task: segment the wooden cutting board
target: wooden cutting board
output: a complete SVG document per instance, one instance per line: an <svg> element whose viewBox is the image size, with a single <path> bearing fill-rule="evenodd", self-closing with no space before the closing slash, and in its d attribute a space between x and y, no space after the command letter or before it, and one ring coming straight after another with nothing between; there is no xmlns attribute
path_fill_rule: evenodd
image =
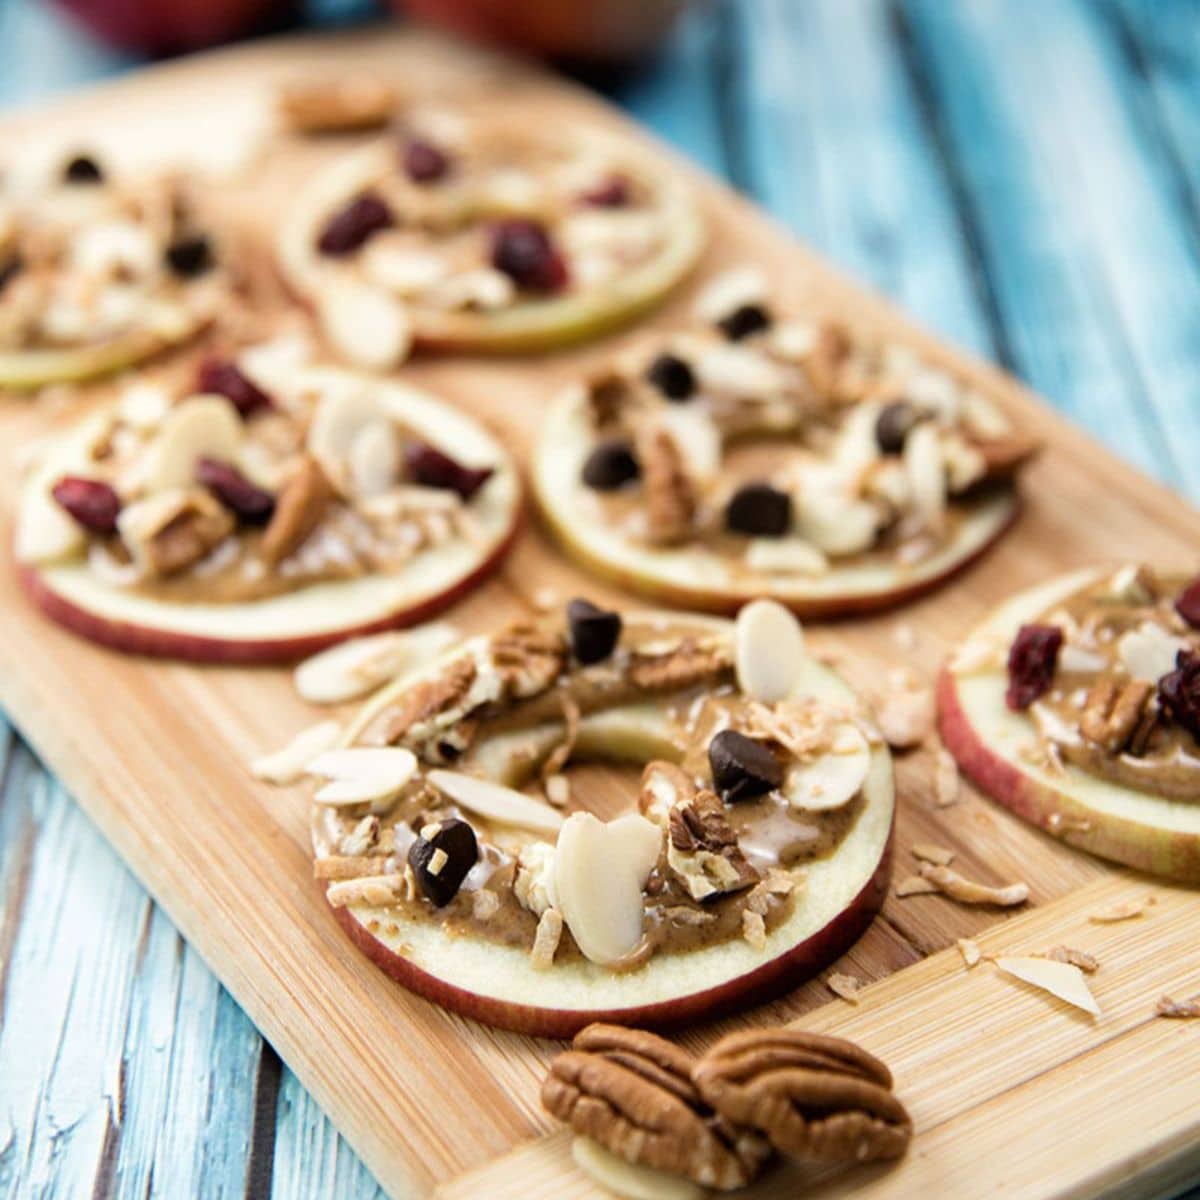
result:
<svg viewBox="0 0 1200 1200"><path fill-rule="evenodd" d="M538 1087L555 1045L494 1031L440 1010L393 985L349 946L310 877L306 804L300 789L270 790L249 780L244 764L316 718L292 692L287 671L195 667L130 659L92 647L44 621L24 602L9 561L0 575L0 702L395 1197L581 1199L600 1195L572 1166L565 1138L539 1110ZM1008 919L933 896L894 899L839 968L870 982L857 1006L835 999L819 979L748 1015L685 1036L697 1048L744 1021L787 1022L848 1035L888 1061L916 1121L916 1142L903 1164L818 1177L780 1170L747 1196L819 1195L1165 1195L1200 1172L1200 1025L1154 1018L1157 997L1200 992L1198 894L1114 869L1056 843L965 788L958 805L934 807L929 750L900 759L897 877L910 873L914 842L951 846L965 874L997 882L1026 879L1034 900ZM886 329L997 392L1047 448L1026 479L1027 509L1015 531L980 564L940 593L897 614L810 631L812 643L869 688L885 665L904 661L931 677L950 644L1010 590L1078 565L1132 557L1190 566L1200 541L1200 514L1113 458L1001 373L939 345L806 252L751 206L658 147L667 168L690 174L702 194L715 231L705 271L753 260L769 269L783 297ZM535 71L416 32L371 33L253 45L138 74L0 127L0 145L78 141L132 160L169 149L199 158L243 159L249 130L261 128L275 81L311 71L381 72L420 95L489 97L538 122L606 126L643 143L643 135L592 97ZM522 451L530 447L546 399L583 364L611 353L613 340L584 350L525 360L419 362L404 373L477 413ZM535 592L636 603L574 570L532 525L499 575L451 613L463 629L483 629L530 608ZM1094 1021L1000 975L986 962L967 972L953 941L975 936L986 953L1035 952L1063 942L1093 952L1103 964L1092 985L1104 1014ZM345 151L343 141L271 149L222 189L229 205L266 230L290 187L314 162ZM0 407L4 544L21 450L91 394ZM1088 915L1119 901L1153 899L1143 918L1112 926L1089 923ZM665 328L682 317L686 293L652 320Z"/></svg>

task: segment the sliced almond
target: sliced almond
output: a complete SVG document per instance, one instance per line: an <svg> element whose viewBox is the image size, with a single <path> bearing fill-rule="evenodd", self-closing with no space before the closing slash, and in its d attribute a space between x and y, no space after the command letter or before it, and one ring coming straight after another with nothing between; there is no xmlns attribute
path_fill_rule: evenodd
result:
<svg viewBox="0 0 1200 1200"><path fill-rule="evenodd" d="M695 302L694 313L700 321L710 324L715 324L745 305L764 303L768 294L768 282L762 269L756 265L747 264L727 271L718 276L705 286Z"/></svg>
<svg viewBox="0 0 1200 1200"><path fill-rule="evenodd" d="M1188 643L1183 639L1171 634L1156 623L1146 622L1123 635L1117 643L1117 651L1120 661L1133 679L1156 683L1160 678L1174 670L1178 653L1188 648Z"/></svg>
<svg viewBox="0 0 1200 1200"><path fill-rule="evenodd" d="M1066 673L1090 673L1104 671L1109 662L1103 655L1069 642L1062 646L1056 663L1058 671Z"/></svg>
<svg viewBox="0 0 1200 1200"><path fill-rule="evenodd" d="M1148 901L1143 898L1130 901L1116 903L1089 915L1088 919L1090 923L1105 924L1116 923L1142 917L1145 913Z"/></svg>
<svg viewBox="0 0 1200 1200"><path fill-rule="evenodd" d="M15 555L20 562L35 564L51 564L79 556L87 547L87 536L82 527L60 507L48 490L31 487L23 498L18 514L15 541Z"/></svg>
<svg viewBox="0 0 1200 1200"><path fill-rule="evenodd" d="M401 442L397 428L389 421L376 421L360 430L353 440L347 459L350 481L354 491L360 498L369 499L389 492L400 478L403 460Z"/></svg>
<svg viewBox="0 0 1200 1200"><path fill-rule="evenodd" d="M307 764L306 772L332 780L315 794L314 799L317 803L335 806L344 806L385 801L396 795L413 777L417 769L417 759L411 751L398 747L351 747L326 751Z"/></svg>
<svg viewBox="0 0 1200 1200"><path fill-rule="evenodd" d="M987 885L966 878L950 868L922 862L919 867L919 875L932 884L944 895L961 903L995 905L1001 907L1014 907L1025 903L1029 897L1028 885L1020 881L1004 886Z"/></svg>
<svg viewBox="0 0 1200 1200"><path fill-rule="evenodd" d="M904 878L895 888L895 895L899 898L905 898L917 895L935 894L940 890L934 883L917 875Z"/></svg>
<svg viewBox="0 0 1200 1200"><path fill-rule="evenodd" d="M752 347L734 344L718 344L706 347L693 363L702 391L760 400L770 400L785 390L787 381L785 373L780 366Z"/></svg>
<svg viewBox="0 0 1200 1200"><path fill-rule="evenodd" d="M642 889L658 852L650 859L651 838L660 846L662 834L657 826L634 813L606 826L590 813L578 812L562 823L554 855L554 890L560 912L585 958L602 965L612 965L629 955L642 939L644 920Z"/></svg>
<svg viewBox="0 0 1200 1200"><path fill-rule="evenodd" d="M913 845L912 850L914 857L921 861L927 862L939 866L947 866L954 860L955 852L943 846L925 843L918 843Z"/></svg>
<svg viewBox="0 0 1200 1200"><path fill-rule="evenodd" d="M316 704L335 704L354 699L373 691L399 674L430 661L460 637L452 626L438 622L405 632L389 632L352 639L320 652L301 663L292 676L297 691L304 700Z"/></svg>
<svg viewBox="0 0 1200 1200"><path fill-rule="evenodd" d="M735 658L737 682L743 694L767 704L774 704L790 696L798 685L805 658L804 636L800 621L786 608L774 600L760 599L743 606L738 613L735 628Z"/></svg>
<svg viewBox="0 0 1200 1200"><path fill-rule="evenodd" d="M497 823L521 828L553 837L563 826L563 816L550 806L515 790L479 777L438 768L427 775L428 782L464 808Z"/></svg>
<svg viewBox="0 0 1200 1200"><path fill-rule="evenodd" d="M828 481L809 481L804 484L796 498L796 520L798 533L824 553L834 558L856 554L869 549L876 541L880 520L879 512L873 504L843 495Z"/></svg>
<svg viewBox="0 0 1200 1200"><path fill-rule="evenodd" d="M656 418L657 425L671 437L679 451L689 474L696 480L707 482L714 478L720 469L722 458L722 438L718 426L701 408L694 406L672 406L661 411Z"/></svg>
<svg viewBox="0 0 1200 1200"><path fill-rule="evenodd" d="M856 726L847 723L836 727L832 749L811 762L798 764L792 767L785 781L784 792L791 806L806 811L824 811L842 807L861 791L870 767L871 751L866 738Z"/></svg>
<svg viewBox="0 0 1200 1200"><path fill-rule="evenodd" d="M973 940L965 938L958 938L956 943L965 965L969 969L978 964L982 956L980 948Z"/></svg>
<svg viewBox="0 0 1200 1200"><path fill-rule="evenodd" d="M906 749L918 745L928 737L933 729L936 707L932 689L927 687L906 687L891 687L876 706L875 715L879 729L888 745L896 749Z"/></svg>
<svg viewBox="0 0 1200 1200"><path fill-rule="evenodd" d="M947 483L939 434L936 426L930 422L923 422L915 427L905 440L903 458L914 510L927 530L936 535L941 533L945 523L947 499Z"/></svg>
<svg viewBox="0 0 1200 1200"><path fill-rule="evenodd" d="M1000 970L1033 986L1048 992L1067 1003L1095 1016L1099 1016L1101 1011L1080 969L1074 965L1036 957L1002 957L995 960L997 966Z"/></svg>
<svg viewBox="0 0 1200 1200"><path fill-rule="evenodd" d="M355 281L339 278L329 282L319 292L318 313L322 331L337 352L352 363L370 370L382 371L396 367L407 358L412 345L413 329L410 314L402 303L380 288Z"/></svg>
<svg viewBox="0 0 1200 1200"><path fill-rule="evenodd" d="M706 1193L700 1186L689 1180L665 1171L625 1161L588 1137L578 1136L573 1139L571 1147L572 1156L579 1169L601 1189L625 1200L702 1200Z"/></svg>
<svg viewBox="0 0 1200 1200"><path fill-rule="evenodd" d="M294 783L305 775L308 765L319 755L335 746L341 733L341 726L337 721L327 720L308 727L297 734L284 746L278 750L254 759L250 765L250 771L255 778L279 785Z"/></svg>
<svg viewBox="0 0 1200 1200"><path fill-rule="evenodd" d="M754 538L749 541L744 558L745 565L752 570L773 575L820 575L828 573L830 568L828 558L818 547L800 537Z"/></svg>
<svg viewBox="0 0 1200 1200"><path fill-rule="evenodd" d="M174 407L163 421L157 435L148 450L143 480L146 491L152 493L194 486L197 460L211 458L230 463L237 461L245 436L243 422L233 404L223 396L199 395L188 399Z"/></svg>
<svg viewBox="0 0 1200 1200"><path fill-rule="evenodd" d="M356 441L364 431L374 426L390 423L388 414L369 385L356 387L330 389L322 397L314 409L307 436L307 447L310 453L336 474L348 461Z"/></svg>
<svg viewBox="0 0 1200 1200"><path fill-rule="evenodd" d="M832 993L851 1004L857 1005L860 1001L859 993L863 985L861 980L848 974L834 973L827 978L826 983Z"/></svg>

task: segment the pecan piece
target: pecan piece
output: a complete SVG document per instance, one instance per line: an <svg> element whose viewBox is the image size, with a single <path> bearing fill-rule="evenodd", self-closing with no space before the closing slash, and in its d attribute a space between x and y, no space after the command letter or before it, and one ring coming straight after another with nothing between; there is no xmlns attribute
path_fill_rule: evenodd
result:
<svg viewBox="0 0 1200 1200"><path fill-rule="evenodd" d="M677 646L665 653L653 654L635 651L630 656L628 678L635 687L649 691L681 690L712 679L731 669L732 659L728 648L714 645L702 646L695 638L685 637Z"/></svg>
<svg viewBox="0 0 1200 1200"><path fill-rule="evenodd" d="M518 699L529 698L547 690L562 672L566 659L566 647L563 637L533 624L517 623L493 638L491 649L492 662L507 694Z"/></svg>
<svg viewBox="0 0 1200 1200"><path fill-rule="evenodd" d="M673 545L686 540L692 533L698 505L695 489L685 467L683 456L677 444L667 431L655 428L638 440L638 456L642 466L647 540L654 545Z"/></svg>
<svg viewBox="0 0 1200 1200"><path fill-rule="evenodd" d="M474 659L467 656L453 660L440 676L422 682L403 692L394 704L385 706L370 722L360 735L359 743L369 746L383 746L399 744L415 727L422 726L438 717L455 714L475 681L477 671Z"/></svg>
<svg viewBox="0 0 1200 1200"><path fill-rule="evenodd" d="M703 1057L691 1075L702 1097L731 1122L758 1130L783 1154L824 1163L857 1163L903 1156L912 1137L912 1120L892 1091L892 1077L884 1064L854 1044L841 1039L789 1029L740 1032L724 1038Z"/></svg>
<svg viewBox="0 0 1200 1200"><path fill-rule="evenodd" d="M770 1152L762 1138L710 1111L690 1079L697 1061L683 1049L644 1031L598 1024L587 1027L575 1037L572 1049L555 1058L542 1088L542 1104L553 1115L627 1162L646 1165L690 1178L702 1186L730 1190L745 1186L757 1175Z"/></svg>
<svg viewBox="0 0 1200 1200"><path fill-rule="evenodd" d="M145 547L145 557L156 575L167 576L180 572L204 558L233 531L234 521L231 515L218 505L206 503L199 493L189 494L188 503L149 540Z"/></svg>
<svg viewBox="0 0 1200 1200"><path fill-rule="evenodd" d="M270 565L276 565L300 547L320 522L334 496L334 490L327 477L315 458L310 456L305 458L279 494L274 513L265 530L261 546L263 558Z"/></svg>
<svg viewBox="0 0 1200 1200"><path fill-rule="evenodd" d="M705 790L677 802L668 813L668 863L695 901L741 890L758 882L759 874L741 851L736 834L725 813L725 806L715 793Z"/></svg>
<svg viewBox="0 0 1200 1200"><path fill-rule="evenodd" d="M1154 692L1154 685L1145 680L1134 679L1123 682L1108 676L1099 677L1089 691L1080 722L1080 730L1084 738L1110 753L1115 754L1125 750L1141 727L1147 704Z"/></svg>
<svg viewBox="0 0 1200 1200"><path fill-rule="evenodd" d="M981 482L993 483L1008 480L1038 452L1039 446L1036 440L1015 432L1006 436L986 439L973 439L970 444L982 457L985 469Z"/></svg>

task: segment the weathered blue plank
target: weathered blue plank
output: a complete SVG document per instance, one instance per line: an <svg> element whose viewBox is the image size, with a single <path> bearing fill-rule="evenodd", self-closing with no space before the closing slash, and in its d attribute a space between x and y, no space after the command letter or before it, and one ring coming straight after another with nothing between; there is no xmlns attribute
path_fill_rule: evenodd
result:
<svg viewBox="0 0 1200 1200"><path fill-rule="evenodd" d="M1200 481L1183 465L1200 444L1200 416L1191 395L1200 353L1200 278L1156 164L1146 153L1113 78L1114 57L1087 7L1074 2L1038 3L1031 0L981 0L970 5L946 5L933 0L909 0L902 9L915 70L926 72L948 142L960 166L996 304L1008 333L1015 367L1076 419L1093 429L1118 452L1194 495L1200 495Z"/></svg>

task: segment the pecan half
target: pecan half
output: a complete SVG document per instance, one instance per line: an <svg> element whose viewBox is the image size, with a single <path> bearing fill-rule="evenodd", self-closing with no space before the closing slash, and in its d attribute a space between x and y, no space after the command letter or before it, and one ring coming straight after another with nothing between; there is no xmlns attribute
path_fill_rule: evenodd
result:
<svg viewBox="0 0 1200 1200"><path fill-rule="evenodd" d="M892 1077L884 1064L854 1044L836 1038L790 1029L739 1032L719 1041L694 1068L692 1078L702 1097L731 1122L761 1131L776 1150L791 1156L826 1163L857 1163L903 1156L912 1137L912 1124L907 1111L892 1092Z"/></svg>
<svg viewBox="0 0 1200 1200"><path fill-rule="evenodd" d="M760 876L741 851L736 834L725 813L725 805L713 791L703 790L674 804L668 815L668 863L693 898L699 900L738 891L757 883Z"/></svg>
<svg viewBox="0 0 1200 1200"><path fill-rule="evenodd" d="M1084 738L1110 753L1119 753L1127 747L1141 728L1147 705L1155 690L1154 685L1145 680L1133 679L1123 682L1108 675L1098 678L1089 691L1080 722L1080 731Z"/></svg>
<svg viewBox="0 0 1200 1200"><path fill-rule="evenodd" d="M492 641L491 652L492 661L508 696L520 699L531 697L548 689L562 672L566 659L566 645L563 637L533 624L516 623L496 636Z"/></svg>
<svg viewBox="0 0 1200 1200"><path fill-rule="evenodd" d="M749 1184L771 1153L762 1138L714 1113L702 1099L691 1079L697 1061L683 1049L644 1031L597 1024L588 1027L575 1037L572 1049L555 1058L541 1091L543 1105L550 1113L621 1158L687 1177L703 1186L732 1190Z"/></svg>
<svg viewBox="0 0 1200 1200"><path fill-rule="evenodd" d="M685 467L683 456L676 442L664 429L654 429L638 439L638 458L642 465L647 540L653 545L671 545L686 540L692 533L698 505L695 489Z"/></svg>
<svg viewBox="0 0 1200 1200"><path fill-rule="evenodd" d="M268 564L274 565L286 558L302 544L317 526L334 496L333 487L315 458L310 456L305 458L279 494L274 513L264 533L261 549L263 557Z"/></svg>
<svg viewBox="0 0 1200 1200"><path fill-rule="evenodd" d="M415 728L442 716L458 715L458 710L475 680L477 671L474 658L465 656L452 661L439 676L422 682L404 692L393 704L385 706L364 729L358 740L363 746L384 746L398 744Z"/></svg>
<svg viewBox="0 0 1200 1200"><path fill-rule="evenodd" d="M156 576L168 576L182 571L205 557L233 531L234 518L205 492L190 491L181 496L178 511L146 540L142 548L143 561Z"/></svg>
<svg viewBox="0 0 1200 1200"><path fill-rule="evenodd" d="M712 679L731 669L732 659L729 649L715 645L702 645L695 638L685 637L676 647L664 653L651 654L635 651L631 654L627 674L630 681L637 688L649 691L681 690Z"/></svg>

